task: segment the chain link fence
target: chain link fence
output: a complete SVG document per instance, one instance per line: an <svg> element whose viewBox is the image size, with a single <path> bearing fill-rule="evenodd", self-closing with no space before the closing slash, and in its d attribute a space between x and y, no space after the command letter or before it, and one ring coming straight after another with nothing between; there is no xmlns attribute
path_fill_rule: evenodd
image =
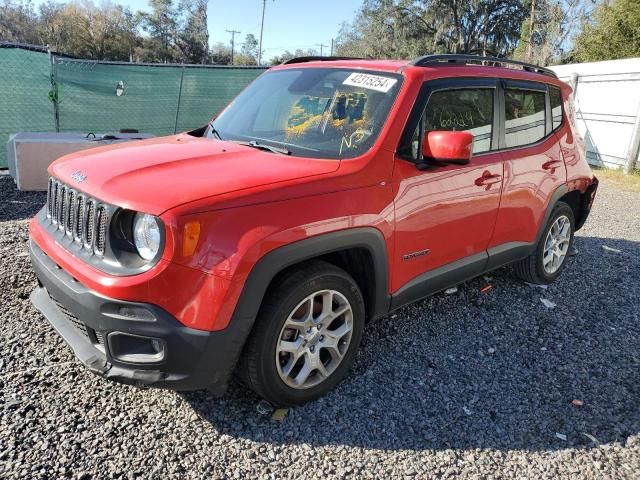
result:
<svg viewBox="0 0 640 480"><path fill-rule="evenodd" d="M122 129L136 129L144 133L167 135L201 126L230 102L235 95L264 71L265 67L255 67L143 64L95 61L70 58L47 51L46 47L0 42L0 93L2 100L0 119L0 168L7 168L5 144L11 134L23 131L36 132L117 132Z"/></svg>

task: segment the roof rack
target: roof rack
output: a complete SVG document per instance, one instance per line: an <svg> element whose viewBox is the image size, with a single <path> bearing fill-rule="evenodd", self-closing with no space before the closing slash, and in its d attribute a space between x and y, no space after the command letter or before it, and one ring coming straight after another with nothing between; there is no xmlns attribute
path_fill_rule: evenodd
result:
<svg viewBox="0 0 640 480"><path fill-rule="evenodd" d="M519 61L495 57L482 56L462 54L438 54L419 57L410 62L410 65L417 66L425 66L444 63L447 64L474 64L479 63L494 66L516 66L525 71L538 73L557 78L556 73L547 68Z"/></svg>
<svg viewBox="0 0 640 480"><path fill-rule="evenodd" d="M305 56L301 57L296 57L282 63L282 65L286 65L293 64L310 62L315 61L326 61L349 60L363 60L363 58L354 57L336 56Z"/></svg>

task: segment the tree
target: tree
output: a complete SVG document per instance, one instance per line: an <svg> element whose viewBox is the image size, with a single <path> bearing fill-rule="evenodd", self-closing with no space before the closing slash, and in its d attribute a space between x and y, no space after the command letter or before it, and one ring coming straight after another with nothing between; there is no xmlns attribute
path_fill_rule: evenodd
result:
<svg viewBox="0 0 640 480"><path fill-rule="evenodd" d="M235 65L246 66L253 66L257 65L257 58L253 56L246 55L241 53L242 54L236 54L234 57L234 63Z"/></svg>
<svg viewBox="0 0 640 480"><path fill-rule="evenodd" d="M540 65L547 65L551 63L560 63L565 58L570 45L571 37L582 22L592 14L593 0L534 0L527 4L528 14L522 25L520 39L512 57L516 59Z"/></svg>
<svg viewBox="0 0 640 480"><path fill-rule="evenodd" d="M521 0L381 0L365 0L353 23L344 25L341 29L337 49L338 55L404 58L409 58L430 53L472 53L506 55L512 52L520 36L520 28L527 11Z"/></svg>
<svg viewBox="0 0 640 480"><path fill-rule="evenodd" d="M92 2L60 4L49 2L41 5L39 15L35 20L35 27L38 39L36 43L49 45L53 50L62 52L82 58L108 60L130 60L134 49L138 43L137 26L134 16L130 10L121 6L107 3L97 8Z"/></svg>
<svg viewBox="0 0 640 480"><path fill-rule="evenodd" d="M230 47L222 42L217 42L212 45L209 56L212 63L220 65L231 65L231 47Z"/></svg>
<svg viewBox="0 0 640 480"><path fill-rule="evenodd" d="M149 37L143 39L142 46L138 53L143 61L158 61L164 63L170 63L179 61L181 55L179 50L176 45L178 25L178 12L172 0L149 0L149 4L151 8L151 12L138 12L138 18L144 31L148 33Z"/></svg>
<svg viewBox="0 0 640 480"><path fill-rule="evenodd" d="M343 24L339 33L336 50L337 55L349 56L382 58L386 57L397 58L407 58L414 57L434 49L433 35L435 31L430 11L426 10L422 4L408 0L365 0L361 8L352 23Z"/></svg>
<svg viewBox="0 0 640 480"><path fill-rule="evenodd" d="M576 40L572 57L574 61L585 62L635 57L640 56L640 6L638 0L614 0L610 5L608 1L599 6L594 13L592 22L585 21L582 31Z"/></svg>
<svg viewBox="0 0 640 480"><path fill-rule="evenodd" d="M300 49L296 49L293 53L286 49L281 55L272 57L270 61L270 65L278 65L283 63L294 58L300 57L311 56L318 56L318 51L313 49L304 50Z"/></svg>
<svg viewBox="0 0 640 480"><path fill-rule="evenodd" d="M16 0L3 0L0 3L0 39L17 42L36 44L40 43L40 38L38 28L38 20L36 12L30 0Z"/></svg>
<svg viewBox="0 0 640 480"><path fill-rule="evenodd" d="M209 35L207 25L207 0L182 0L181 9L186 15L183 26L178 36L178 44L182 53L182 61L189 63L199 63L203 64L207 63L208 57L208 47Z"/></svg>
<svg viewBox="0 0 640 480"><path fill-rule="evenodd" d="M436 38L448 45L454 53L473 53L499 55L506 55L513 50L519 37L520 27L526 13L521 0L471 0L467 1L453 0L441 0L436 3L436 7L441 13L438 18L449 18L447 22L436 22L437 26Z"/></svg>
<svg viewBox="0 0 640 480"><path fill-rule="evenodd" d="M240 52L242 56L257 58L258 52L258 42L253 34L247 34L244 42L241 47L241 52Z"/></svg>

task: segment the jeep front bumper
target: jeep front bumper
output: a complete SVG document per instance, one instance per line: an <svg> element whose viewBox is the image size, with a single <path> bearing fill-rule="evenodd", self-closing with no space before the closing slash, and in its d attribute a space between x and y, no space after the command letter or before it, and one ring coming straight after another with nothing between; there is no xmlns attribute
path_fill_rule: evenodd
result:
<svg viewBox="0 0 640 480"><path fill-rule="evenodd" d="M31 260L40 285L31 295L32 303L46 318L71 348L79 360L93 372L108 379L138 386L151 386L185 390L208 388L217 393L223 393L229 377L235 366L247 334L244 328L231 325L224 330L211 332L193 329L183 325L168 312L155 305L108 298L88 289L66 272L31 240L30 245Z"/></svg>

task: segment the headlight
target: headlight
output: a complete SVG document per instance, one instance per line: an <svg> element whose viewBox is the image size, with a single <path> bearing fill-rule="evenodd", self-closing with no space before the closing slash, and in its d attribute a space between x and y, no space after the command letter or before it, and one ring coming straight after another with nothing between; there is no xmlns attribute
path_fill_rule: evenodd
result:
<svg viewBox="0 0 640 480"><path fill-rule="evenodd" d="M143 213L137 213L134 218L133 231L134 242L139 255L146 260L151 260L155 258L160 248L161 240L160 222L155 216Z"/></svg>

